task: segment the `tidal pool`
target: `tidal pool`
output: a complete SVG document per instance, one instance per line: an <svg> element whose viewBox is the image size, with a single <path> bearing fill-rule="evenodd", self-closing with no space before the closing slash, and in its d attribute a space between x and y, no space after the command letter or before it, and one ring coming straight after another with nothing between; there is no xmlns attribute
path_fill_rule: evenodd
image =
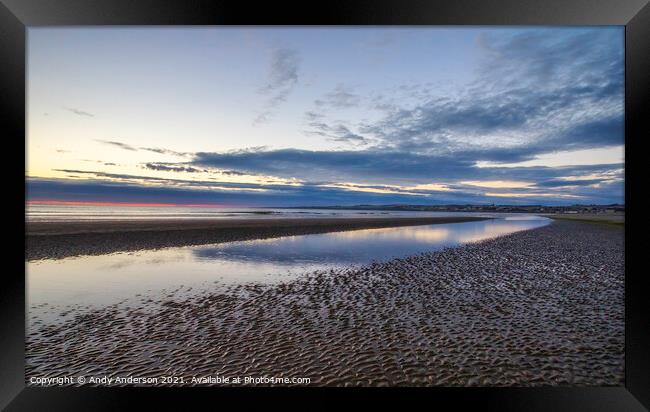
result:
<svg viewBox="0 0 650 412"><path fill-rule="evenodd" d="M28 262L26 266L28 299L30 318L42 321L64 318L79 311L119 303L127 304L145 296L161 298L171 297L178 293L194 293L208 286L247 283L272 283L289 280L312 271L354 266L446 248L546 225L551 219L529 215L506 215L483 221L373 229L284 237L280 238L113 254Z"/></svg>

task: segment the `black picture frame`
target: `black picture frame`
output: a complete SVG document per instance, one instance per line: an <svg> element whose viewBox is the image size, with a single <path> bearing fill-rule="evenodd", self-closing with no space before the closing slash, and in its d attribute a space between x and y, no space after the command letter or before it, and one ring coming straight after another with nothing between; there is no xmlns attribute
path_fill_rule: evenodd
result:
<svg viewBox="0 0 650 412"><path fill-rule="evenodd" d="M25 230L24 221L17 217L24 211L25 187L20 163L25 157L25 110L26 28L37 26L101 25L554 25L624 25L626 34L625 149L626 176L625 187L626 209L626 304L625 387L462 388L431 388L400 390L360 390L353 395L365 394L368 400L404 407L416 397L432 406L453 405L454 409L466 407L502 410L555 410L578 411L643 410L650 407L650 304L649 293L639 261L641 245L630 240L644 229L642 217L638 211L641 194L642 142L649 136L650 30L650 5L647 0L459 0L447 1L397 0L306 2L263 2L199 0L0 0L0 100L2 107L2 141L15 144L9 155L17 164L6 169L6 177L15 196L6 202L10 216L5 217L5 230L18 233ZM10 410L70 410L85 409L114 410L129 406L133 396L187 407L187 400L202 400L207 396L247 402L257 398L290 403L299 406L306 396L319 398L309 404L323 406L354 393L343 388L306 388L298 390L277 389L273 390L209 388L154 388L136 391L129 388L46 388L26 387L24 375L25 311L25 266L15 238L7 236L7 254L1 292L0 407Z"/></svg>

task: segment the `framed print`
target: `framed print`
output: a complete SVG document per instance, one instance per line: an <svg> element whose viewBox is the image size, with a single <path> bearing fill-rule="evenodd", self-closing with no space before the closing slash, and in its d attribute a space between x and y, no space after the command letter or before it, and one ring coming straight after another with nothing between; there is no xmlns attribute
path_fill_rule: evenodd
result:
<svg viewBox="0 0 650 412"><path fill-rule="evenodd" d="M3 1L1 41L4 130L11 193L6 226L25 235L24 262L9 249L3 291L2 406L8 410L122 408L135 397L161 401L209 396L224 401L297 399L308 404L364 394L378 402L422 401L499 410L643 410L648 407L648 306L639 255L643 243L631 238L641 232L639 175L643 166L641 143L647 135L649 7L644 0L583 2L578 1L338 2L319 5L267 4L254 6L233 2ZM19 248L8 233L6 248Z"/></svg>

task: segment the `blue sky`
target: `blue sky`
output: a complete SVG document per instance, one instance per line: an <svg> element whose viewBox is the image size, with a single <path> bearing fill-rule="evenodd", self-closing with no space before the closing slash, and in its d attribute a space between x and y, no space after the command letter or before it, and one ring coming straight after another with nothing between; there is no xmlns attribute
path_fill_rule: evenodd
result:
<svg viewBox="0 0 650 412"><path fill-rule="evenodd" d="M622 203L624 179L624 33L622 27L549 28L540 27L396 28L214 28L30 28L28 32L28 124L27 157L28 196L31 201L51 201L195 204L234 206L279 206L407 203L420 204L466 203L533 204Z"/></svg>

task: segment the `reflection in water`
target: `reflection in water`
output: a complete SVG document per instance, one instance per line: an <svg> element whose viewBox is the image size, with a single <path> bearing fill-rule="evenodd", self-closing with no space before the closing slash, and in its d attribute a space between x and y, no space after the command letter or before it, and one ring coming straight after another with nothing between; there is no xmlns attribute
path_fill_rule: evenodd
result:
<svg viewBox="0 0 650 412"><path fill-rule="evenodd" d="M197 247L192 250L197 260L231 261L246 262L272 262L282 266L293 266L300 263L316 263L334 265L367 263L376 260L385 260L443 248L494 237L524 229L536 227L546 224L547 220L543 218L535 219L507 220L504 219L437 225L358 230L354 231L302 236L297 236L248 242L235 242L227 244Z"/></svg>
<svg viewBox="0 0 650 412"><path fill-rule="evenodd" d="M47 314L47 306L80 307L109 305L141 295L170 296L181 288L185 291L217 284L260 282L269 283L289 279L311 271L356 265L437 250L548 224L549 220L545 218L525 216L514 216L486 221L376 229L286 237L282 238L146 251L33 262L27 264L28 296L31 314L39 312L38 307L46 308L41 311Z"/></svg>

